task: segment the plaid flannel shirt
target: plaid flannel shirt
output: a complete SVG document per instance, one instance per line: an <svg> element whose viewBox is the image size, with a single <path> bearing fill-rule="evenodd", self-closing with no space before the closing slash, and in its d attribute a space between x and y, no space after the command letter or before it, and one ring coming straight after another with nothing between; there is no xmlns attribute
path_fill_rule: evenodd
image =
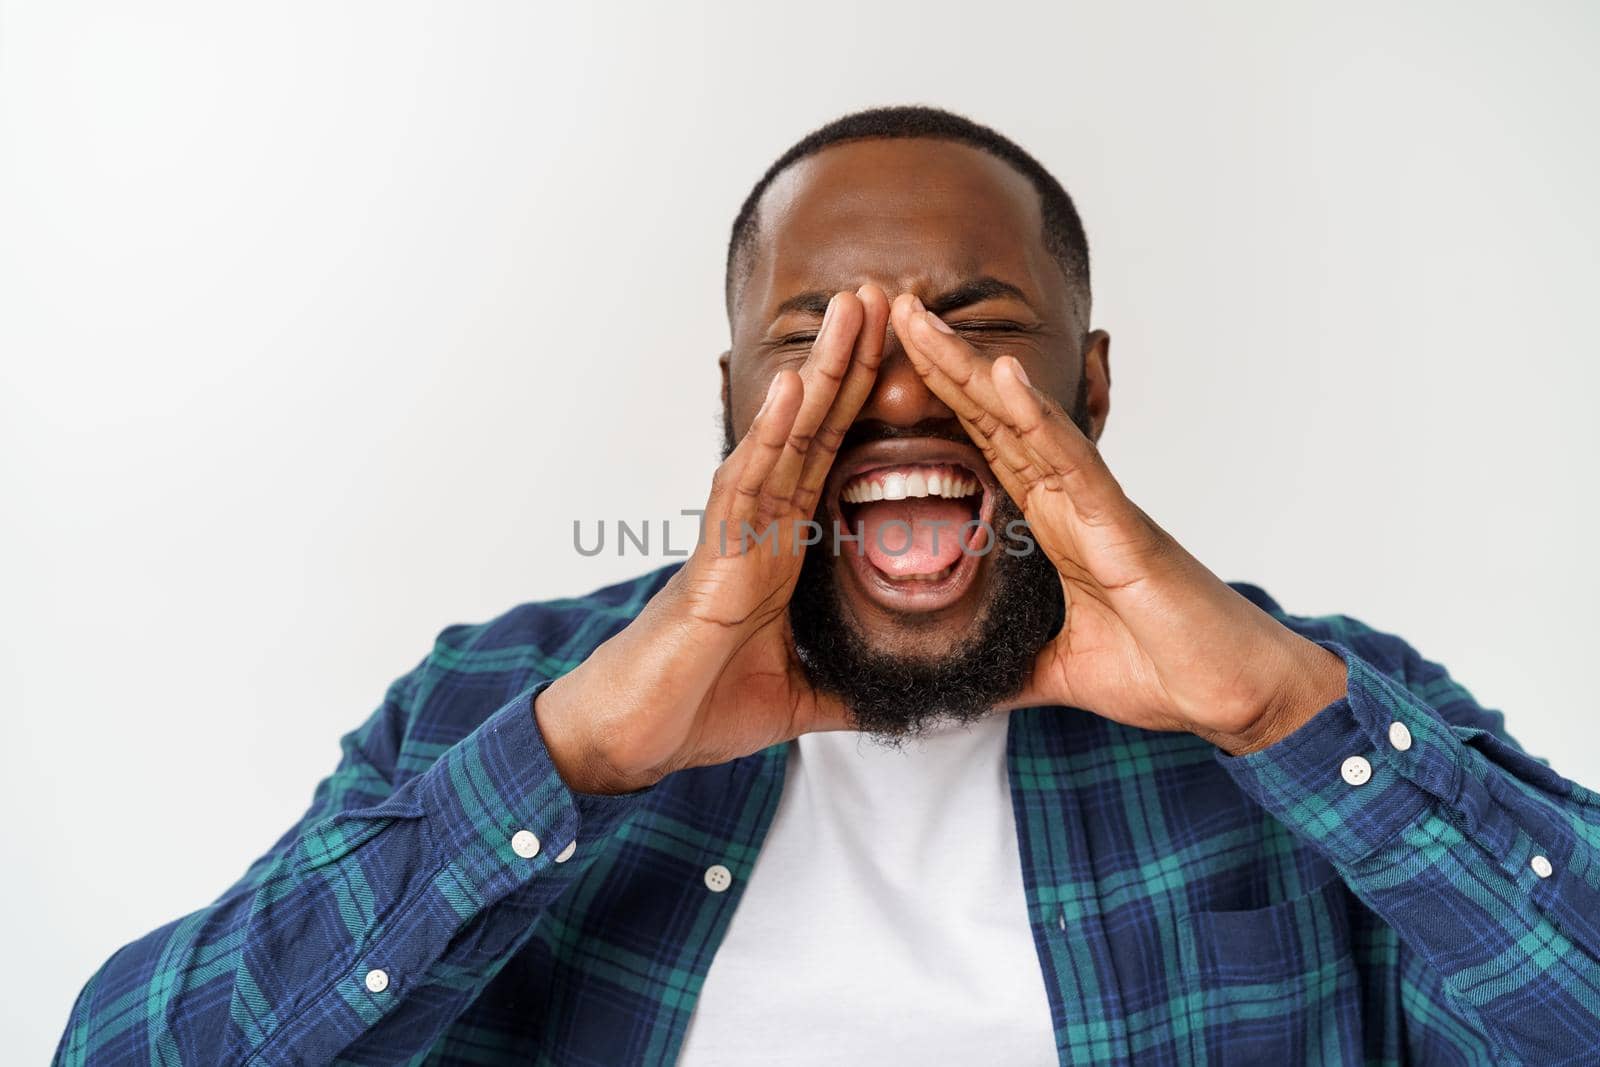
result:
<svg viewBox="0 0 1600 1067"><path fill-rule="evenodd" d="M1400 639L1345 616L1289 616L1257 586L1233 583L1252 602L1345 661L1349 690L1286 740L1234 759L1192 736L1138 731L1068 707L1023 708L1010 716L1006 756L1028 911L1062 1064L1600 1064L1600 798L1525 753L1459 683ZM741 897L781 793L789 745L669 776L651 788L616 798L574 794L555 771L531 710L537 692L629 622L670 574L670 567L580 598L524 605L484 625L450 627L366 722L342 739L343 757L301 820L215 902L120 949L85 985L56 1053L59 1064L652 1064L673 1062L709 966ZM1340 770L1352 755L1366 759L1371 773L1355 785ZM715 864L732 874L726 891L711 891L703 874Z"/></svg>

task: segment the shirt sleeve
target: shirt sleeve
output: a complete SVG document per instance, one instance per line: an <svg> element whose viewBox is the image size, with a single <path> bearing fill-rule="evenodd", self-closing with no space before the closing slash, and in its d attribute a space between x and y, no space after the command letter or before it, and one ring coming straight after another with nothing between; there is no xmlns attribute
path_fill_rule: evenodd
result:
<svg viewBox="0 0 1600 1067"><path fill-rule="evenodd" d="M1438 975L1458 1018L1482 1033L1499 1063L1584 1063L1600 1044L1600 797L1524 752L1504 731L1501 713L1482 708L1445 670L1391 635L1380 635L1389 645L1371 657L1400 667L1386 672L1343 640L1312 637L1347 664L1347 691L1278 744L1243 757L1217 756L1241 788L1284 824L1330 859L1354 894L1395 930L1404 947ZM1408 1014L1434 1006L1406 1004Z"/></svg>
<svg viewBox="0 0 1600 1067"><path fill-rule="evenodd" d="M397 764L412 695L427 685L425 665L392 686L387 700L365 725L343 738L343 759L319 787L306 815L217 901L120 949L81 990L57 1049L56 1064L166 1063L251 1064L409 1061L466 1007L531 933L533 918L582 874L600 845L649 788L617 797L574 793L556 771L533 716L533 701L549 682L533 686L501 707L424 769L402 780Z"/></svg>

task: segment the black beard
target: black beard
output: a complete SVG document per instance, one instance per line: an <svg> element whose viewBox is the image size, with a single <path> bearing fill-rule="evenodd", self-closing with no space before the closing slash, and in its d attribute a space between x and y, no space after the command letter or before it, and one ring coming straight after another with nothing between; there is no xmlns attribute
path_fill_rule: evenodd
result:
<svg viewBox="0 0 1600 1067"><path fill-rule="evenodd" d="M1058 632L1064 619L1064 601L1058 573L1036 543L1026 555L1008 555L1003 538L990 554L991 580L987 598L970 637L940 654L926 657L883 653L872 648L854 626L843 620L830 537L823 541L808 547L789 609L796 648L808 681L817 690L835 695L846 705L856 728L885 746L896 747L942 723L972 723L1021 690L1038 651ZM1001 490L991 526L998 533L1023 516L1013 501Z"/></svg>

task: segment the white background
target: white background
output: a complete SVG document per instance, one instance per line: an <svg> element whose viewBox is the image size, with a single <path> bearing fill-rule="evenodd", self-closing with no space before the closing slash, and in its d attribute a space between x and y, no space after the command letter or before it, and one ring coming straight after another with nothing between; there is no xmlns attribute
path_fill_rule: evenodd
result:
<svg viewBox="0 0 1600 1067"><path fill-rule="evenodd" d="M38 3L0 9L0 709L4 715L1 1025L14 1063L45 1060L79 984L121 943L212 898L300 814L351 729L448 623L486 619L523 600L583 592L657 562L574 554L571 520L659 517L699 503L718 449L715 357L726 341L720 274L731 214L768 161L815 124L869 103L935 102L999 127L1036 153L1075 194L1093 241L1097 325L1113 332L1114 405L1103 449L1133 497L1223 578L1258 582L1296 614L1342 612L1401 634L1508 717L1513 734L1568 775L1600 785L1600 731L1593 685L1600 569L1594 557L1600 181L1593 108L1600 95L1600 17L1586 4L1183 5L644 5L600 13L583 4Z"/></svg>

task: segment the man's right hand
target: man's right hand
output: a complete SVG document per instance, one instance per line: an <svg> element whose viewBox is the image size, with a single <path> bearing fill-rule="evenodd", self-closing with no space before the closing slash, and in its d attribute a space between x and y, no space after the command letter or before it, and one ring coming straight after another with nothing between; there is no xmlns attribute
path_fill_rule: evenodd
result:
<svg viewBox="0 0 1600 1067"><path fill-rule="evenodd" d="M799 371L780 370L745 437L715 473L703 520L701 544L631 624L538 696L534 713L556 767L572 790L616 795L647 787L675 770L725 762L808 732L850 728L846 711L836 698L812 690L797 658L787 613L805 551L798 541L805 520L812 519L837 450L873 387L884 350L889 307L885 293L871 284L834 295L810 353ZM745 542L745 526L759 534L775 523L775 540Z"/></svg>

